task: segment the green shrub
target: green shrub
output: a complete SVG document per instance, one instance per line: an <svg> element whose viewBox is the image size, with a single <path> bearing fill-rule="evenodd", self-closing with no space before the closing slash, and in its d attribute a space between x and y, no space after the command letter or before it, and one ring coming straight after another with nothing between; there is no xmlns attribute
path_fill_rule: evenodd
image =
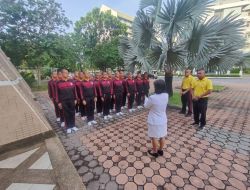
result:
<svg viewBox="0 0 250 190"><path fill-rule="evenodd" d="M239 74L240 70L240 68L233 68L231 71L232 74Z"/></svg>
<svg viewBox="0 0 250 190"><path fill-rule="evenodd" d="M243 73L246 74L250 74L250 68L245 68L244 70L243 68Z"/></svg>
<svg viewBox="0 0 250 190"><path fill-rule="evenodd" d="M35 80L36 82L34 74L31 72L25 72L24 71L20 72L20 73L23 78L27 83L30 87L34 85L33 84L35 83Z"/></svg>
<svg viewBox="0 0 250 190"><path fill-rule="evenodd" d="M47 67L45 68L43 68L41 74L41 79L43 80L47 78L45 77L50 77L51 75L51 69Z"/></svg>

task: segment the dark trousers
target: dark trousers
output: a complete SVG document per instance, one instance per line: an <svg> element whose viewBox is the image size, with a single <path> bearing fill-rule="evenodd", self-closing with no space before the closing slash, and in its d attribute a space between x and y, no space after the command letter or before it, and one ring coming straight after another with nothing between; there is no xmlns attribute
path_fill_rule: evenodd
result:
<svg viewBox="0 0 250 190"><path fill-rule="evenodd" d="M71 128L75 126L75 106L74 99L70 100L68 100L62 101L62 107L65 121L65 125L67 128Z"/></svg>
<svg viewBox="0 0 250 190"><path fill-rule="evenodd" d="M95 106L94 97L87 97L86 100L86 113L88 122L91 121L95 120L94 119L94 110Z"/></svg>
<svg viewBox="0 0 250 190"><path fill-rule="evenodd" d="M103 103L100 96L97 97L96 107L97 113L101 113L103 110L102 111L103 107Z"/></svg>
<svg viewBox="0 0 250 190"><path fill-rule="evenodd" d="M82 117L86 116L86 109L84 105L83 104L82 100L80 100L79 105L79 111L81 115L81 117Z"/></svg>
<svg viewBox="0 0 250 190"><path fill-rule="evenodd" d="M149 91L146 91L145 94L146 97L149 97Z"/></svg>
<svg viewBox="0 0 250 190"><path fill-rule="evenodd" d="M60 122L64 122L65 121L64 116L64 114L63 109L60 109Z"/></svg>
<svg viewBox="0 0 250 190"><path fill-rule="evenodd" d="M106 116L110 114L110 110L111 100L111 95L110 94L106 94L104 95L103 108L103 116Z"/></svg>
<svg viewBox="0 0 250 190"><path fill-rule="evenodd" d="M78 102L75 106L75 112L78 113L79 111L79 106Z"/></svg>
<svg viewBox="0 0 250 190"><path fill-rule="evenodd" d="M133 107L135 96L134 92L133 94L132 92L129 97L128 95L128 109L132 109Z"/></svg>
<svg viewBox="0 0 250 190"><path fill-rule="evenodd" d="M190 91L185 94L181 96L182 106L182 112L185 113L186 113L186 108L188 105L188 113L192 113L192 96L190 92ZM184 91L186 90L181 90Z"/></svg>
<svg viewBox="0 0 250 190"><path fill-rule="evenodd" d="M56 101L54 99L53 101L55 112L56 117L59 118L60 116L60 110Z"/></svg>
<svg viewBox="0 0 250 190"><path fill-rule="evenodd" d="M141 106L142 104L142 102L144 97L143 93L138 93L136 97L137 106Z"/></svg>
<svg viewBox="0 0 250 190"><path fill-rule="evenodd" d="M115 102L113 96L110 100L110 109L113 110L114 108L114 104Z"/></svg>
<svg viewBox="0 0 250 190"><path fill-rule="evenodd" d="M194 120L196 124L200 123L202 125L206 125L206 115L208 100L208 98L202 98L196 101L193 101L193 108Z"/></svg>
<svg viewBox="0 0 250 190"><path fill-rule="evenodd" d="M115 105L116 113L117 113L121 112L121 108L123 103L123 94L121 93L117 94L115 94Z"/></svg>
<svg viewBox="0 0 250 190"><path fill-rule="evenodd" d="M122 95L122 106L123 108L126 104L127 94L125 91Z"/></svg>

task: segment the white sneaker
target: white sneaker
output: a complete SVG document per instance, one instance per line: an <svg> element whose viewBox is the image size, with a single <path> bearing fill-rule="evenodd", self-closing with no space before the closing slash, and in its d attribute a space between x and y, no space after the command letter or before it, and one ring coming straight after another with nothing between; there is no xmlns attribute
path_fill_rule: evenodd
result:
<svg viewBox="0 0 250 190"><path fill-rule="evenodd" d="M124 106L125 110L127 107L128 106Z"/></svg>
<svg viewBox="0 0 250 190"><path fill-rule="evenodd" d="M97 123L94 119L91 123L95 125L97 124Z"/></svg>
<svg viewBox="0 0 250 190"><path fill-rule="evenodd" d="M132 111L136 111L136 109L132 109Z"/></svg>
<svg viewBox="0 0 250 190"><path fill-rule="evenodd" d="M116 116L120 116L120 113L116 113Z"/></svg>
<svg viewBox="0 0 250 190"><path fill-rule="evenodd" d="M124 108L125 107L121 107L122 111Z"/></svg>
<svg viewBox="0 0 250 190"><path fill-rule="evenodd" d="M104 120L108 120L108 116L104 116Z"/></svg>
<svg viewBox="0 0 250 190"><path fill-rule="evenodd" d="M84 122L86 119L86 117L81 117L81 118Z"/></svg>
<svg viewBox="0 0 250 190"><path fill-rule="evenodd" d="M65 122L62 122L61 125L61 127L65 127Z"/></svg>
<svg viewBox="0 0 250 190"><path fill-rule="evenodd" d="M106 116L110 119L114 118L110 115Z"/></svg>
<svg viewBox="0 0 250 190"><path fill-rule="evenodd" d="M80 115L78 111L76 114L75 112L75 116L79 116Z"/></svg>
<svg viewBox="0 0 250 190"><path fill-rule="evenodd" d="M71 129L67 129L67 134L71 134L72 132L72 130Z"/></svg>
<svg viewBox="0 0 250 190"><path fill-rule="evenodd" d="M123 115L125 114L122 112L120 112L121 117Z"/></svg>
<svg viewBox="0 0 250 190"><path fill-rule="evenodd" d="M129 109L129 112L132 113L134 111L131 109Z"/></svg>
<svg viewBox="0 0 250 190"><path fill-rule="evenodd" d="M57 118L56 121L59 122L60 122L60 118Z"/></svg>
<svg viewBox="0 0 250 190"><path fill-rule="evenodd" d="M99 113L96 115L100 116L103 114Z"/></svg>
<svg viewBox="0 0 250 190"><path fill-rule="evenodd" d="M91 120L89 123L88 121L88 126L92 126Z"/></svg>
<svg viewBox="0 0 250 190"><path fill-rule="evenodd" d="M78 128L74 127L71 129L76 132L76 131L80 130Z"/></svg>

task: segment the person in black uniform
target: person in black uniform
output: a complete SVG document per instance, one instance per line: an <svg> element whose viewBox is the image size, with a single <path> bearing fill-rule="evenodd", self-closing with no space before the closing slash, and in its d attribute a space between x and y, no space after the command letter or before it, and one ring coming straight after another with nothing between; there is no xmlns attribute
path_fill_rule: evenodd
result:
<svg viewBox="0 0 250 190"><path fill-rule="evenodd" d="M63 79L62 73L62 69L58 69L60 70L57 70L57 80L54 84L54 88L56 89L57 87L57 83L61 80ZM60 125L61 127L65 127L65 121L64 117L63 110L59 108L60 118ZM56 99L56 92L55 94L55 101ZM57 105L58 107L58 104Z"/></svg>
<svg viewBox="0 0 250 190"><path fill-rule="evenodd" d="M101 117L102 110L103 112L102 107L103 107L100 93L100 87L101 75L100 73L96 73L95 80L95 84L97 95L96 107L96 111L99 117L100 115Z"/></svg>
<svg viewBox="0 0 250 190"><path fill-rule="evenodd" d="M103 78L101 82L100 83L100 92L101 98L103 102L103 112L104 120L106 120L110 118L112 118L112 116L110 116L110 109L111 101L111 97L113 94L112 84L108 77L108 75L105 71L103 74Z"/></svg>
<svg viewBox="0 0 250 190"><path fill-rule="evenodd" d="M85 78L83 82L82 83L81 94L81 98L83 102L83 106L84 104L86 107L86 112L88 124L90 126L93 124L97 124L97 123L94 119L94 115L95 103L97 99L96 96L97 98L96 88L94 83L95 82L90 80L90 76L88 72L85 73Z"/></svg>
<svg viewBox="0 0 250 190"><path fill-rule="evenodd" d="M136 90L137 88L136 96L137 108L139 109L143 108L142 106L144 95L144 90L143 81L141 77L141 73L139 71L136 78Z"/></svg>
<svg viewBox="0 0 250 190"><path fill-rule="evenodd" d="M68 71L65 69L62 70L62 75L63 79L59 81L58 82L56 88L56 100L58 104L59 108L63 110L63 112L65 120L65 125L67 129L67 134L72 133L72 131L76 131L79 129L75 127L75 104L77 103L76 96L76 88L73 80L69 80L68 77Z"/></svg>
<svg viewBox="0 0 250 190"><path fill-rule="evenodd" d="M121 111L122 104L123 98L123 94L124 90L123 86L123 82L120 78L120 73L117 71L115 74L115 79L113 81L113 95L115 103L116 115L119 116L124 114Z"/></svg>
<svg viewBox="0 0 250 190"><path fill-rule="evenodd" d="M122 109L126 108L126 101L127 97L126 86L126 77L124 76L124 72L122 71L120 71L120 80L122 80L123 86L124 92L123 90L122 104Z"/></svg>
<svg viewBox="0 0 250 190"><path fill-rule="evenodd" d="M79 106L79 110L81 117L82 120L86 120L86 112L84 104L83 106L83 101L81 95L82 82L84 81L84 74L83 72L79 72L79 77L77 81L75 82L76 86L77 96L77 102Z"/></svg>
<svg viewBox="0 0 250 190"><path fill-rule="evenodd" d="M144 93L147 98L149 95L150 84L148 74L146 71L143 76L143 79Z"/></svg>
<svg viewBox="0 0 250 190"><path fill-rule="evenodd" d="M80 106L78 101L75 106L75 113L76 111L75 115L78 116L80 115ZM76 83L79 79L79 71L75 71L74 73L73 80L75 84L76 84Z"/></svg>
<svg viewBox="0 0 250 190"><path fill-rule="evenodd" d="M53 72L52 72L51 76L51 80L49 80L48 85L48 93L50 98L54 105L55 113L57 119L55 120L58 122L60 122L60 110L57 103L56 102L55 90L55 86L57 82L57 72L55 71Z"/></svg>
<svg viewBox="0 0 250 190"><path fill-rule="evenodd" d="M134 79L132 78L132 74L130 71L128 74L128 77L126 81L126 89L128 100L128 106L129 112L132 112L136 110L132 108L134 107L133 106L136 92L136 83Z"/></svg>

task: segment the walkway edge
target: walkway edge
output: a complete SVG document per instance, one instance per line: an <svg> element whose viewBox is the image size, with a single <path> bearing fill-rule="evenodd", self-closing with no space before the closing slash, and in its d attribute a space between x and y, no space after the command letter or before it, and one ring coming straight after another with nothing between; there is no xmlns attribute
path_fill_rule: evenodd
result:
<svg viewBox="0 0 250 190"><path fill-rule="evenodd" d="M46 140L45 141L47 148L51 161L53 169L53 170L59 189L66 190L86 190L85 186L84 186L82 181L71 161L68 156L63 147L58 137L54 137Z"/></svg>

